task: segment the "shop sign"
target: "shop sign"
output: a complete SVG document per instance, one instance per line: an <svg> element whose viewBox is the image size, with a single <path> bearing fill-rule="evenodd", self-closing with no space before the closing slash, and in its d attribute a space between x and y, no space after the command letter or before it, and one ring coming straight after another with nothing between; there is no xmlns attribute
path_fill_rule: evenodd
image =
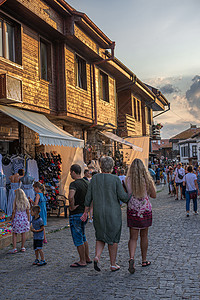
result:
<svg viewBox="0 0 200 300"><path fill-rule="evenodd" d="M5 127L1 126L0 127L0 133L4 134L11 135L12 129L10 128Z"/></svg>

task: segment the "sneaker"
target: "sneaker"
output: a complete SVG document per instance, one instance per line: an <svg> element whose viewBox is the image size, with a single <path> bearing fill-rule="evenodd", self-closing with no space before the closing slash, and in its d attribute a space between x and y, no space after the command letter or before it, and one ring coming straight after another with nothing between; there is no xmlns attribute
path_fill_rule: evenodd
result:
<svg viewBox="0 0 200 300"><path fill-rule="evenodd" d="M21 249L21 252L25 252L26 250L25 246L24 248L23 246Z"/></svg>
<svg viewBox="0 0 200 300"><path fill-rule="evenodd" d="M199 214L197 210L196 212L193 212L194 215L198 215Z"/></svg>
<svg viewBox="0 0 200 300"><path fill-rule="evenodd" d="M188 212L186 216L189 217L189 213Z"/></svg>
<svg viewBox="0 0 200 300"><path fill-rule="evenodd" d="M36 258L35 261L34 260L33 265L37 265L39 262L38 258L37 260Z"/></svg>
<svg viewBox="0 0 200 300"><path fill-rule="evenodd" d="M44 260L42 260L38 262L37 265L38 266L42 266L47 264L48 263Z"/></svg>
<svg viewBox="0 0 200 300"><path fill-rule="evenodd" d="M17 249L15 248L16 249L9 250L8 254L13 254L17 253Z"/></svg>
<svg viewBox="0 0 200 300"><path fill-rule="evenodd" d="M93 223L93 220L91 219L90 218L89 223Z"/></svg>

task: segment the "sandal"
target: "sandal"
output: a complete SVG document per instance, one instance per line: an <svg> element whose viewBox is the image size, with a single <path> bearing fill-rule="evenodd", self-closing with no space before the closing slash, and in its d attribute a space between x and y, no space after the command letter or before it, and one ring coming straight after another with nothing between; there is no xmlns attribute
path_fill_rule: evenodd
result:
<svg viewBox="0 0 200 300"><path fill-rule="evenodd" d="M39 259L35 259L35 262L34 260L33 265L37 265L39 263Z"/></svg>
<svg viewBox="0 0 200 300"><path fill-rule="evenodd" d="M44 260L42 260L38 262L37 265L38 266L42 266L47 264L48 263Z"/></svg>
<svg viewBox="0 0 200 300"><path fill-rule="evenodd" d="M44 239L43 242L45 244L47 244L47 239Z"/></svg>
<svg viewBox="0 0 200 300"><path fill-rule="evenodd" d="M115 266L110 266L110 270L113 272L118 271L120 268L120 266L116 264Z"/></svg>
<svg viewBox="0 0 200 300"><path fill-rule="evenodd" d="M101 271L101 270L98 265L99 261L98 257L95 257L94 260L94 269L99 272Z"/></svg>
<svg viewBox="0 0 200 300"><path fill-rule="evenodd" d="M16 249L9 250L8 254L13 254L17 253L17 249L15 248Z"/></svg>
<svg viewBox="0 0 200 300"><path fill-rule="evenodd" d="M135 270L135 268L134 259L130 259L129 262L129 266L128 271L132 274L134 274Z"/></svg>
<svg viewBox="0 0 200 300"><path fill-rule="evenodd" d="M149 261L145 261L143 262L142 263L142 267L146 267L150 265L152 263Z"/></svg>

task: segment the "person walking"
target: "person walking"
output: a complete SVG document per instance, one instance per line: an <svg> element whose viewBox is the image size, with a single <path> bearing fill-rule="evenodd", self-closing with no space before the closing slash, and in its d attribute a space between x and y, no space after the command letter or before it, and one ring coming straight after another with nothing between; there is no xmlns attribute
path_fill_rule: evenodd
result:
<svg viewBox="0 0 200 300"><path fill-rule="evenodd" d="M178 200L178 196L179 188L180 186L180 192L181 196L180 200L183 200L182 190L183 184L183 179L185 175L185 171L182 167L182 164L180 163L179 162L176 169L175 170L175 174L174 172L175 177L176 189L176 199L174 200Z"/></svg>
<svg viewBox="0 0 200 300"><path fill-rule="evenodd" d="M28 232L30 228L30 215L29 211L30 205L28 200L23 190L19 188L15 190L15 197L13 206L12 219L12 233L13 245L13 249L8 252L11 254L13 254L17 252L16 244L17 242L17 234L21 234L21 252L25 252L25 250L26 232Z"/></svg>
<svg viewBox="0 0 200 300"><path fill-rule="evenodd" d="M85 211L82 217L83 222L87 217L92 202L93 200L93 222L95 230L96 242L96 246L94 262L94 268L96 271L100 271L99 262L106 242L108 245L110 260L110 271L116 271L120 269L120 266L116 264L117 251L121 233L122 221L120 204L120 200L124 202L128 201L130 197L128 195L125 191L118 176L111 174L114 166L114 162L112 158L107 156L101 158L100 165L102 173L99 173L93 176L90 182L86 196L85 201Z"/></svg>
<svg viewBox="0 0 200 300"><path fill-rule="evenodd" d="M77 164L73 164L70 169L70 175L74 181L70 184L69 189L69 195L68 197L69 201L69 205L70 215L69 220L71 232L74 244L77 248L79 256L79 261L74 263L70 265L71 268L86 267L88 263L92 263L89 256L89 249L87 239L86 241L85 229L86 221L88 220L82 221L81 218L85 209L84 203L86 194L88 189L89 181L82 178L81 175L81 167Z"/></svg>
<svg viewBox="0 0 200 300"><path fill-rule="evenodd" d="M193 173L193 168L190 164L187 169L188 173L184 176L183 183L184 186L186 186L186 193L185 191L186 197L186 216L189 217L190 205L190 199L194 200L193 201L193 206L194 214L196 215L198 214L197 207L197 193L199 196L199 188L197 182L197 178L196 174Z"/></svg>
<svg viewBox="0 0 200 300"><path fill-rule="evenodd" d="M168 179L168 183L169 185L170 195L173 196L174 194L174 179L175 177L173 169L170 165L169 167L168 176L167 175Z"/></svg>
<svg viewBox="0 0 200 300"><path fill-rule="evenodd" d="M133 274L135 271L135 262L134 260L138 237L140 233L140 243L142 258L142 267L150 266L151 262L147 261L148 237L148 229L152 224L152 207L148 197L156 198L156 191L153 179L141 160L136 158L132 163L128 171L126 179L126 185L128 193L132 195L128 203L127 212L127 226L129 227L130 235L128 245L130 258L128 271Z"/></svg>

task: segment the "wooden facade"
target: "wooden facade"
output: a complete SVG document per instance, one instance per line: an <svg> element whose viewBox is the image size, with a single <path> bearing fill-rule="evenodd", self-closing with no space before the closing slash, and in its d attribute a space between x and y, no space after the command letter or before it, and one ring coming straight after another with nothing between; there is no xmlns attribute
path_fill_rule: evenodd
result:
<svg viewBox="0 0 200 300"><path fill-rule="evenodd" d="M87 142L95 141L95 136L98 129L106 128L106 124L111 124L114 131L123 137L149 135L152 118L152 101L159 101L154 94L137 79L133 73L114 57L114 43L84 14L78 12L62 0L9 0L0 2L0 20L6 29L9 25L13 34L13 53L6 52L6 46L2 40L3 49L0 55L0 76L6 74L14 77L22 83L21 87L22 101L13 101L6 104L32 111L43 113L53 122L75 136L83 139ZM26 139L26 130L23 130L23 139ZM23 142L24 147L32 147ZM0 104L5 104L4 99L3 103L0 98Z"/></svg>

